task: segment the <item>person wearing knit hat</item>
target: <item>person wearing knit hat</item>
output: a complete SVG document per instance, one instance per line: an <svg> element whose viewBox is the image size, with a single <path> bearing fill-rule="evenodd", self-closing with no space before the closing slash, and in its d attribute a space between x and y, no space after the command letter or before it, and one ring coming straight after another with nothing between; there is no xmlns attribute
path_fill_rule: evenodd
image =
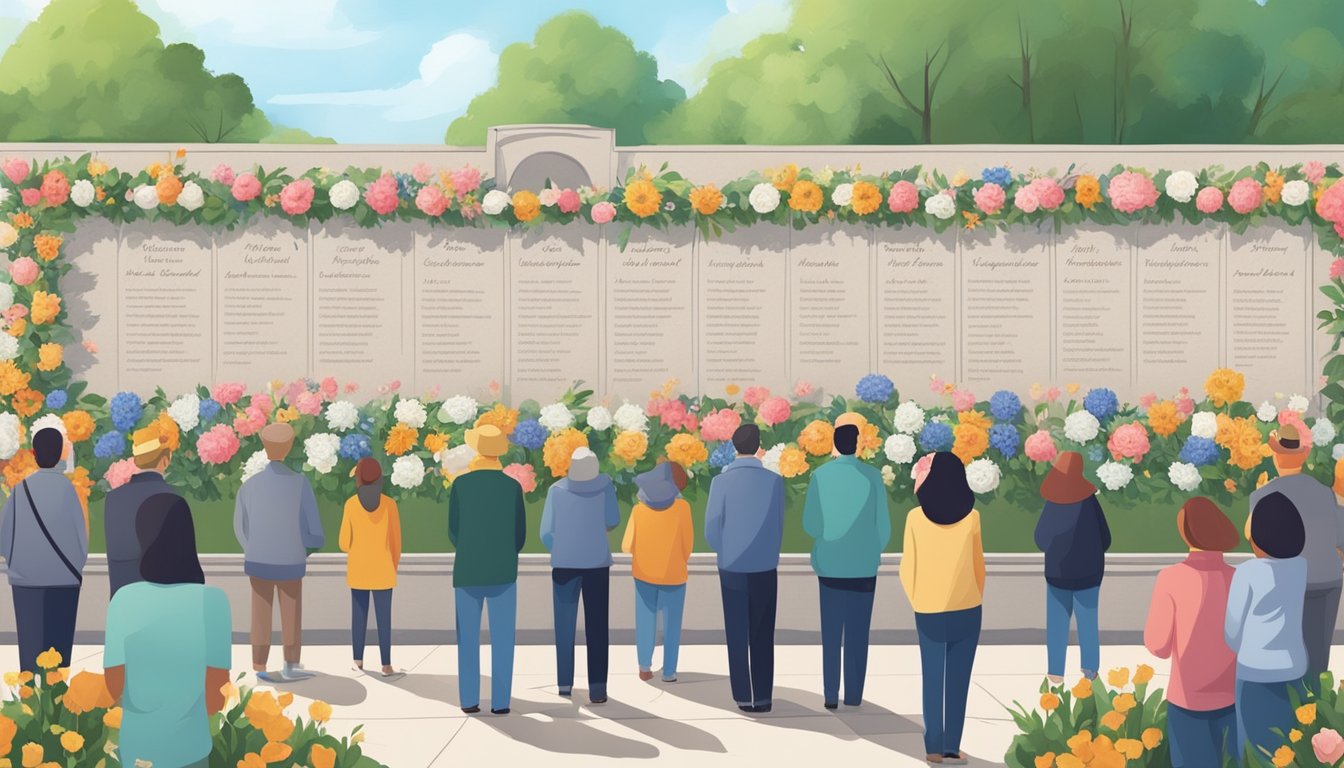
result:
<svg viewBox="0 0 1344 768"><path fill-rule="evenodd" d="M397 571L402 553L402 541L398 504L383 492L383 472L378 460L364 456L350 473L356 482L356 493L345 503L339 537L339 548L348 554L347 580L352 596L352 642L354 666L362 672L370 602L374 605L383 678L396 675L391 662L391 615L392 593L397 581Z"/></svg>
<svg viewBox="0 0 1344 768"><path fill-rule="evenodd" d="M694 533L690 505L679 495L688 477L680 464L671 461L658 463L650 470L634 477L639 491L622 541L622 551L631 555L635 590L637 660L640 680L647 681L653 678L652 663L659 614L663 615L664 627L663 682L677 681L681 625L688 578L687 564L694 544Z"/></svg>
<svg viewBox="0 0 1344 768"><path fill-rule="evenodd" d="M517 481L504 473L501 458L509 449L509 440L497 426L486 424L466 431L464 440L477 454L466 473L454 478L449 490L448 515L449 537L455 548L453 569L458 657L459 702L463 711L471 715L480 711L480 639L482 611L489 610L491 654L491 713L501 715L510 713L517 604L518 555L526 542L526 518L523 490Z"/></svg>
<svg viewBox="0 0 1344 768"><path fill-rule="evenodd" d="M138 470L127 483L107 493L104 509L104 521L109 583L109 600L124 586L143 580L140 573L141 547L136 532L136 521L139 508L146 499L161 494L182 495L164 479L172 456L169 437L163 434L162 425L157 422L132 433L132 458Z"/></svg>

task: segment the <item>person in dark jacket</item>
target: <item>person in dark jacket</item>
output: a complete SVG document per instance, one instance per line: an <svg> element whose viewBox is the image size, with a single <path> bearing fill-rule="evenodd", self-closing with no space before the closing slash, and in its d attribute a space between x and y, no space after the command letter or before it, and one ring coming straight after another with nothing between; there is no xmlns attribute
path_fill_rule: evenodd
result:
<svg viewBox="0 0 1344 768"><path fill-rule="evenodd" d="M1077 452L1062 452L1042 484L1041 491L1045 504L1035 531L1035 542L1045 556L1045 574L1047 585L1047 633L1048 676L1052 684L1063 683L1071 618L1076 620L1083 676L1095 678L1099 668L1098 597L1104 571L1105 553L1111 545L1111 534L1102 508L1096 497L1096 487L1083 477L1083 457Z"/></svg>
<svg viewBox="0 0 1344 768"><path fill-rule="evenodd" d="M152 496L163 494L181 495L164 478L170 462L174 435L164 434L163 428L157 423L133 433L132 455L139 472L123 485L110 491L106 497L104 519L110 588L109 597L113 597L123 587L140 581L141 548L136 532L137 513L142 503Z"/></svg>

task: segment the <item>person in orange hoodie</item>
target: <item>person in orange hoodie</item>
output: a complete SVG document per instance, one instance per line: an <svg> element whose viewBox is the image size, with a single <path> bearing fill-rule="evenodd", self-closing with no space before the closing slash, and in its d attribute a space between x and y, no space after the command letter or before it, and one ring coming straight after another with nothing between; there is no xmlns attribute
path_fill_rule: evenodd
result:
<svg viewBox="0 0 1344 768"><path fill-rule="evenodd" d="M382 493L383 475L381 467L376 460L366 457L358 462L352 473L357 483L356 494L345 503L339 538L340 549L348 554L347 579L352 595L352 640L354 664L359 671L364 669L364 655L370 598L375 610L383 677L397 675L391 663L391 605L402 548L398 506L395 501Z"/></svg>
<svg viewBox="0 0 1344 768"><path fill-rule="evenodd" d="M622 551L632 555L632 573L635 581L636 603L636 641L640 680L652 680L652 659L656 636L657 615L662 612L664 624L664 652L662 678L664 682L676 682L681 625L688 575L687 563L693 547L694 533L690 505L679 496L687 481L687 475L681 465L665 461L635 478L639 502L634 506L623 538Z"/></svg>

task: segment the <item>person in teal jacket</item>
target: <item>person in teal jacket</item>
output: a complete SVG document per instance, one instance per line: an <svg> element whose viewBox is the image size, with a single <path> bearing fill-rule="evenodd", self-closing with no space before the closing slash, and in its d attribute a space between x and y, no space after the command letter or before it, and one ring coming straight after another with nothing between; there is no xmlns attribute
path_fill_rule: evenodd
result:
<svg viewBox="0 0 1344 768"><path fill-rule="evenodd" d="M892 529L887 495L880 471L855 457L859 436L859 427L849 424L834 429L834 444L839 456L813 472L808 488L803 517L804 531L815 540L810 559L819 579L823 656L824 705L828 709L838 708L842 663L846 706L860 706L866 672L871 617L880 556L890 540Z"/></svg>

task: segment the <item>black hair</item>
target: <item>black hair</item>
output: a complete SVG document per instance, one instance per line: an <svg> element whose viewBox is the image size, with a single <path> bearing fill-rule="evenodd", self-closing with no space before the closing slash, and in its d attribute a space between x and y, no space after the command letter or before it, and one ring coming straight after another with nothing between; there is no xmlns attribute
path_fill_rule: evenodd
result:
<svg viewBox="0 0 1344 768"><path fill-rule="evenodd" d="M760 428L754 424L743 424L736 429L732 437L732 442L737 453L744 456L756 454L760 450L761 441Z"/></svg>
<svg viewBox="0 0 1344 768"><path fill-rule="evenodd" d="M860 431L857 425L846 424L835 428L833 436L834 447L841 455L850 456L856 454Z"/></svg>
<svg viewBox="0 0 1344 768"><path fill-rule="evenodd" d="M140 574L148 582L159 584L204 584L205 580L197 552L194 524L190 507L184 499L174 493L161 493L148 497L140 506L136 516L136 532L142 551Z"/></svg>
<svg viewBox="0 0 1344 768"><path fill-rule="evenodd" d="M975 496L966 479L965 467L960 458L949 452L937 452L932 460L928 474L916 492L922 511L929 520L939 525L951 525L964 519L974 508Z"/></svg>
<svg viewBox="0 0 1344 768"><path fill-rule="evenodd" d="M1284 559L1300 556L1305 546L1305 528L1300 513L1292 502L1282 493L1274 492L1267 495L1256 504L1252 512L1251 527L1251 542L1271 558Z"/></svg>
<svg viewBox="0 0 1344 768"><path fill-rule="evenodd" d="M33 448L36 461L40 468L53 468L61 460L64 449L65 438L60 431L54 428L49 427L38 430L33 437Z"/></svg>

